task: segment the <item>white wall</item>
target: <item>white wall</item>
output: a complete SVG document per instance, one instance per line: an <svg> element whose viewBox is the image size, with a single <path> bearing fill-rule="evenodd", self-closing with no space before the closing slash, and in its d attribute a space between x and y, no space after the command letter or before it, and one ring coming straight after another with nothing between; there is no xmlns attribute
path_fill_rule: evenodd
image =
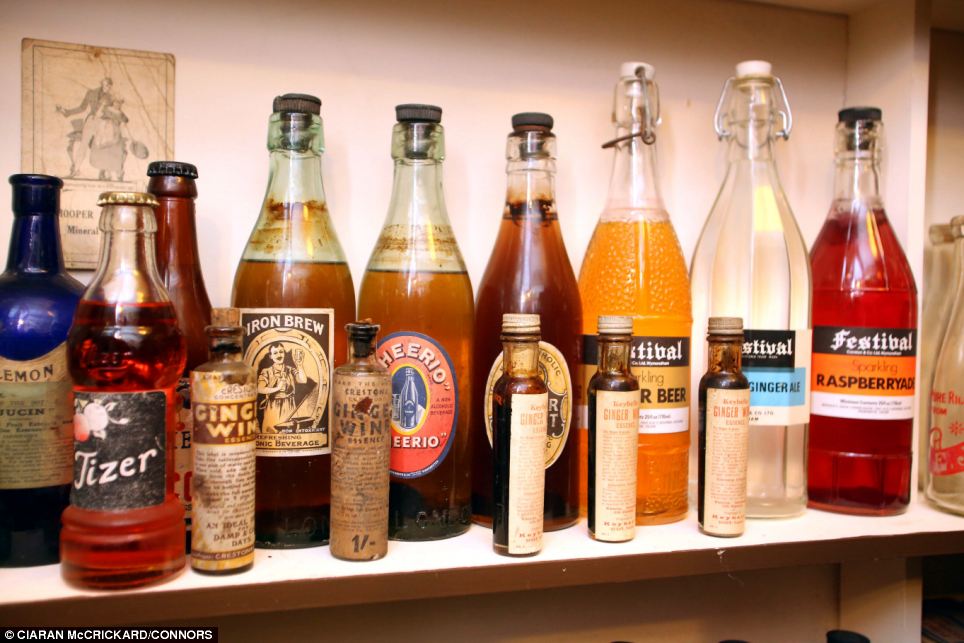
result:
<svg viewBox="0 0 964 643"><path fill-rule="evenodd" d="M934 30L931 35L930 99L928 129L927 190L926 221L928 225L947 222L955 216L964 215L964 66L960 65L964 57L964 33Z"/></svg>
<svg viewBox="0 0 964 643"><path fill-rule="evenodd" d="M769 58L786 85L796 124L790 142L777 145L782 179L808 242L814 239L830 202L834 115L844 101L847 22L843 16L718 0L567 2L507 2L449 3L433 0L412 4L381 0L353 3L276 0L272 2L94 1L0 0L0 83L9 90L0 94L0 174L19 172L20 40L25 37L169 52L176 56L176 157L199 165L200 242L206 280L214 303L226 304L235 267L260 205L267 177L266 128L272 96L291 90L320 95L328 149L324 175L331 209L357 284L387 208L391 181L390 135L395 103L432 102L442 105L447 133L446 193L450 214L476 284L492 247L504 197L504 146L511 113L533 110L549 111L556 117L560 153L558 199L565 240L577 270L605 196L611 157L598 146L611 136L611 95L620 61L639 58L655 64L662 95L663 126L659 134L664 195L688 257L722 179L724 154L713 133L712 116L722 84L738 61L752 57ZM10 218L8 207L0 205L0 247L6 248ZM0 190L0 204L9 202L7 186Z"/></svg>

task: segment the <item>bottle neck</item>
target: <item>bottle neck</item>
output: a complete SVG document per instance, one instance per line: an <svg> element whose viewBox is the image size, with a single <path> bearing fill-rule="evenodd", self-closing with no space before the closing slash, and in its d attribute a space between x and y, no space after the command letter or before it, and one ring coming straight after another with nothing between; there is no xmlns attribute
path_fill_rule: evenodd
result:
<svg viewBox="0 0 964 643"><path fill-rule="evenodd" d="M656 143L646 144L639 135L614 144L614 158L607 200L606 209L664 210L663 202L659 189L657 170ZM632 128L616 127L616 137L620 138L641 131L641 125Z"/></svg>
<svg viewBox="0 0 964 643"><path fill-rule="evenodd" d="M707 373L735 373L741 371L743 337L736 338L712 336L708 340L708 356Z"/></svg>
<svg viewBox="0 0 964 643"><path fill-rule="evenodd" d="M53 213L27 214L14 216L13 225L6 268L8 272L40 274L57 274L65 271L61 247L61 242L57 216Z"/></svg>
<svg viewBox="0 0 964 643"><path fill-rule="evenodd" d="M163 275L176 273L184 276L179 282L200 280L200 263L197 242L195 208L195 201L191 198L157 196L159 206L156 210L158 231L156 237L158 270Z"/></svg>
<svg viewBox="0 0 964 643"><path fill-rule="evenodd" d="M157 269L155 249L155 236L156 226L152 207L141 205L110 205L103 208L100 223L102 238L99 268L85 294L85 299L118 303L134 303L141 304L171 301L163 286Z"/></svg>
<svg viewBox="0 0 964 643"><path fill-rule="evenodd" d="M215 362L224 363L238 362L242 361L242 347L240 341L234 338L229 338L217 337L211 339L209 351L211 361Z"/></svg>
<svg viewBox="0 0 964 643"><path fill-rule="evenodd" d="M598 370L603 373L616 374L629 372L630 344L630 336L611 336L599 335L599 349Z"/></svg>
<svg viewBox="0 0 964 643"><path fill-rule="evenodd" d="M539 342L538 338L518 337L507 338L503 335L504 367L506 374L512 377L526 378L538 376Z"/></svg>
<svg viewBox="0 0 964 643"><path fill-rule="evenodd" d="M321 171L321 153L311 150L304 151L284 149L273 149L270 154L270 164L268 188L265 199L267 203L291 204L306 203L314 203L320 205L326 203ZM281 211L288 212L289 208L282 208Z"/></svg>
<svg viewBox="0 0 964 643"><path fill-rule="evenodd" d="M770 122L754 119L747 122L740 123L733 126L733 135L730 142L729 151L729 159L730 163L747 161L763 163L773 163L773 142L774 134Z"/></svg>
<svg viewBox="0 0 964 643"><path fill-rule="evenodd" d="M402 158L395 161L392 193L386 225L414 226L419 225L450 225L445 206L442 183L442 164L440 160Z"/></svg>
<svg viewBox="0 0 964 643"><path fill-rule="evenodd" d="M366 337L352 337L350 334L348 345L348 361L353 364L358 365L376 365L375 354L375 348L373 339L369 339Z"/></svg>

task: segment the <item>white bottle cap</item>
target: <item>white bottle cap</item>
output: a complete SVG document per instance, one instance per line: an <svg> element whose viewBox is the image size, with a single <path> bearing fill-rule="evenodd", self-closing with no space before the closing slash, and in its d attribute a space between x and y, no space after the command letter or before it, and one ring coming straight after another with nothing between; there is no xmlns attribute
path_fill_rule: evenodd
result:
<svg viewBox="0 0 964 643"><path fill-rule="evenodd" d="M655 68L650 64L643 62L625 62L621 64L620 71L620 78L637 77L637 70L641 67L643 70L645 79L651 81L654 79L655 73Z"/></svg>
<svg viewBox="0 0 964 643"><path fill-rule="evenodd" d="M772 75L772 66L770 62L761 60L748 60L740 62L736 66L736 77L761 76L768 76Z"/></svg>

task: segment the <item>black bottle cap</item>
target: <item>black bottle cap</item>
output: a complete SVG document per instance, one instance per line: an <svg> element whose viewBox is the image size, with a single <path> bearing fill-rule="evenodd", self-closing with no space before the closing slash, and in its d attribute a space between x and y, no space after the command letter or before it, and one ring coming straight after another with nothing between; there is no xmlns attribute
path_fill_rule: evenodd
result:
<svg viewBox="0 0 964 643"><path fill-rule="evenodd" d="M416 122L441 123L442 108L433 105L423 104L401 104L396 106L396 118L398 122Z"/></svg>
<svg viewBox="0 0 964 643"><path fill-rule="evenodd" d="M882 110L879 108L866 106L847 107L838 112L838 122L855 122L859 120L867 120L880 121L882 118Z"/></svg>
<svg viewBox="0 0 964 643"><path fill-rule="evenodd" d="M531 128L533 127L546 129L551 131L554 125L554 120L552 116L546 113L530 112L514 114L511 119L512 127L516 130L522 128Z"/></svg>
<svg viewBox="0 0 964 643"><path fill-rule="evenodd" d="M12 210L15 215L46 214L56 214L59 210L60 195L63 181L59 178L53 176L38 174L15 174L9 177L9 182L12 187Z"/></svg>
<svg viewBox="0 0 964 643"><path fill-rule="evenodd" d="M174 161L156 161L150 163L147 170L147 176L169 176L184 177L194 179L198 179L198 172L196 166L189 163Z"/></svg>
<svg viewBox="0 0 964 643"><path fill-rule="evenodd" d="M314 96L306 94L288 93L274 98L273 105L273 112L278 113L298 113L320 115L321 100Z"/></svg>
<svg viewBox="0 0 964 643"><path fill-rule="evenodd" d="M831 630L826 633L826 637L827 643L871 643L871 640L867 637L856 632L845 630Z"/></svg>

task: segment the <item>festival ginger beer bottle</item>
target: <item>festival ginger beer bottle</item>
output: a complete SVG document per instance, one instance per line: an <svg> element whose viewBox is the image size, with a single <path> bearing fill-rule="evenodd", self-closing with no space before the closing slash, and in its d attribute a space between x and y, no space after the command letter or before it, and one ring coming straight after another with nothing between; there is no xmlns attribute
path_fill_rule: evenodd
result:
<svg viewBox="0 0 964 643"><path fill-rule="evenodd" d="M596 370L598 350L595 324L599 315L628 315L634 317L630 367L639 379L640 395L638 438L636 522L641 525L672 522L684 518L688 508L687 492L688 478L691 305L689 280L685 260L659 191L656 162L656 126L659 120L657 91L653 67L645 63L624 63L615 90L613 116L617 136L603 147L614 149L614 161L608 199L591 239L580 271L579 286L583 307L583 367L579 420L581 451L587 453L586 385ZM581 491L587 493L586 458L582 456Z"/></svg>
<svg viewBox="0 0 964 643"><path fill-rule="evenodd" d="M444 157L444 138L440 107L410 104L396 106L397 121L392 133L392 155L395 164L393 190L386 220L368 263L360 291L359 316L382 326L375 359L390 371L392 387L392 438L390 462L389 537L398 540L436 540L464 533L471 523L468 448L468 422L475 409L471 395L471 357L474 317L472 287L449 221L442 192L442 161Z"/></svg>
<svg viewBox="0 0 964 643"><path fill-rule="evenodd" d="M747 61L737 65L735 76L726 81L715 119L716 132L730 147L725 179L698 241L691 270L694 298L694 322L697 328L705 328L710 317L741 317L744 324L743 371L750 383L751 404L746 516L751 517L785 517L800 514L807 504L805 459L809 410L809 376L811 348L810 313L811 284L809 263L805 244L779 181L772 152L774 139L788 137L792 121L781 81L771 73L771 65L764 61ZM706 364L706 342L694 342L694 362Z"/></svg>
<svg viewBox="0 0 964 643"><path fill-rule="evenodd" d="M259 434L256 443L256 546L267 548L317 547L328 542L330 506L330 407L332 368L344 362L347 350L343 324L354 318L355 300L352 279L328 212L321 175L322 127L319 98L288 93L275 99L269 126L270 175L268 187L260 214L237 269L233 290L233 306L241 308L243 360L255 370L257 378Z"/></svg>
<svg viewBox="0 0 964 643"><path fill-rule="evenodd" d="M582 322L578 287L561 234L555 200L555 173L556 139L552 131L553 117L540 113L515 114L507 143L507 196L495 246L479 287L476 314L474 400L485 400L484 411L475 413L471 419L473 519L483 524L491 524L493 500L492 408L491 397L494 385L503 373L503 348L498 331L504 314L540 314L542 323L538 370L545 383L549 394L544 489L544 529L549 531L570 526L578 520L578 468L579 456L574 432L570 432L572 416L574 369L578 368Z"/></svg>

